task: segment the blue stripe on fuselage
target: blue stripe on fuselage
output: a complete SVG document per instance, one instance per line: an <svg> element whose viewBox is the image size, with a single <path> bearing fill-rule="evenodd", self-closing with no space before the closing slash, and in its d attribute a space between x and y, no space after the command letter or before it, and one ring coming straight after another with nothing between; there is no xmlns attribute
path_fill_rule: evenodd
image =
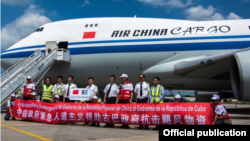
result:
<svg viewBox="0 0 250 141"><path fill-rule="evenodd" d="M212 42L192 43L188 43L168 44L159 44L139 45L128 45L112 46L92 47L85 47L69 48L71 55L88 54L92 54L111 53L126 53L147 52L153 52L174 51L185 51L206 50L213 50L234 49L241 49L245 48L250 47L250 41L233 41L227 42L223 41L225 42ZM20 52L12 53L1 55L1 58L15 58L26 57L35 52L33 51L28 51L24 52Z"/></svg>
<svg viewBox="0 0 250 141"><path fill-rule="evenodd" d="M139 39L121 40L114 40L98 41L94 41L76 42L68 43L68 45L78 45L93 44L110 43L127 43L132 42L130 43L139 42L148 42L165 41L176 41L193 40L200 40L217 39L233 39L246 38L250 38L250 35L240 35L238 36L219 36L201 37L191 37L167 38L148 39ZM16 50L29 49L41 47L45 47L45 45L38 45L36 46L20 47L18 48L6 50L5 52L13 51Z"/></svg>

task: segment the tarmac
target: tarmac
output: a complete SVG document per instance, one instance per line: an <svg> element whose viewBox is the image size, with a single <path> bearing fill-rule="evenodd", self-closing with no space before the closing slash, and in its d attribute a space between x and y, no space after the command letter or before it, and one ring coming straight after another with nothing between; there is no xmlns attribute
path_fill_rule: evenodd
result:
<svg viewBox="0 0 250 141"><path fill-rule="evenodd" d="M130 126L130 129L122 129L118 127L122 126L117 124L114 128L97 127L93 127L88 125L83 125L83 123L77 123L73 125L69 124L48 124L31 121L13 120L5 121L4 119L5 113L1 113L1 141L14 141L12 140L20 141L38 141L43 140L50 141L54 140L55 141L89 141L89 140L108 141L157 141L159 137L159 131L153 130L154 126L150 126L148 130L144 129L137 129L138 126ZM226 107L233 124L234 125L250 125L250 105L234 105L225 104L225 108ZM101 124L102 127L106 124Z"/></svg>

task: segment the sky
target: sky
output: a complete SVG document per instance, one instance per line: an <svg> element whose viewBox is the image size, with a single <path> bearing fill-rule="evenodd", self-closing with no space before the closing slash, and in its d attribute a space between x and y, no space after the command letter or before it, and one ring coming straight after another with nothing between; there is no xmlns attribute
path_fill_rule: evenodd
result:
<svg viewBox="0 0 250 141"><path fill-rule="evenodd" d="M154 18L166 18L170 19L193 20L197 21L220 20L249 19L250 19L250 0L70 0L19 0L1 0L1 53L15 43L32 33L36 28L46 23L63 20L80 18L101 17L133 17L136 15L137 18L141 17Z"/></svg>

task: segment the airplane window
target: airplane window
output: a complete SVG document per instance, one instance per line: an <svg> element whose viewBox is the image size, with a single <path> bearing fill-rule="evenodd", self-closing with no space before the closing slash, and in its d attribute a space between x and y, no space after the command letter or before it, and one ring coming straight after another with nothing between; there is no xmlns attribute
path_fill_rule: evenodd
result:
<svg viewBox="0 0 250 141"><path fill-rule="evenodd" d="M43 31L44 27L40 28L39 32L40 31Z"/></svg>
<svg viewBox="0 0 250 141"><path fill-rule="evenodd" d="M95 24L95 27L99 26L97 25L99 24Z"/></svg>
<svg viewBox="0 0 250 141"><path fill-rule="evenodd" d="M88 27L88 24L86 24L85 27Z"/></svg>
<svg viewBox="0 0 250 141"><path fill-rule="evenodd" d="M90 24L90 27L94 26L92 25L94 24Z"/></svg>
<svg viewBox="0 0 250 141"><path fill-rule="evenodd" d="M39 28L37 28L34 32L40 31L39 30Z"/></svg>

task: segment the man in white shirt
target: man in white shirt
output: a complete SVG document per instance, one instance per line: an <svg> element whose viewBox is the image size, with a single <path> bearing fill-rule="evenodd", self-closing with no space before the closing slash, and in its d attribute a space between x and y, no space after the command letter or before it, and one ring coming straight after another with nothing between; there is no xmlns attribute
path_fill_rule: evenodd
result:
<svg viewBox="0 0 250 141"><path fill-rule="evenodd" d="M110 78L110 83L107 85L106 86L104 90L104 104L112 104L116 103L117 100L118 102L118 95L119 91L118 84L117 86L114 82L116 77L114 76L116 75L111 75ZM109 124L107 122L105 127L114 127L114 124Z"/></svg>
<svg viewBox="0 0 250 141"><path fill-rule="evenodd" d="M136 99L136 103L149 103L149 101L150 87L149 83L145 82L145 76L144 74L140 74L139 76L139 80L140 82L136 84L134 91L135 90ZM143 129L143 127L144 126L140 125L139 129ZM148 126L145 126L145 129L148 129Z"/></svg>
<svg viewBox="0 0 250 141"><path fill-rule="evenodd" d="M63 92L63 102L69 102L73 103L76 101L72 100L69 100L69 94L71 89L73 89L77 88L77 85L73 83L74 76L73 78L73 76L69 76L68 79L68 84L65 85Z"/></svg>
<svg viewBox="0 0 250 141"><path fill-rule="evenodd" d="M59 101L63 102L63 91L65 86L66 85L62 83L63 77L62 76L58 76L57 79L58 83L54 85L53 89L52 90L54 96L57 95L59 96Z"/></svg>
<svg viewBox="0 0 250 141"><path fill-rule="evenodd" d="M92 103L92 98L97 95L98 91L98 87L92 83L94 83L94 78L93 77L89 77L88 80L89 85L85 88L90 89L89 91L90 95L89 93L90 97L88 102L87 100L86 103Z"/></svg>
<svg viewBox="0 0 250 141"><path fill-rule="evenodd" d="M85 88L88 89L89 89L89 93L90 97L89 96L89 101L86 101L86 103L92 103L92 98L97 95L98 91L98 90L97 86L93 84L94 82L94 78L93 77L89 77L88 80L89 85ZM86 122L82 125L86 125L90 123Z"/></svg>

